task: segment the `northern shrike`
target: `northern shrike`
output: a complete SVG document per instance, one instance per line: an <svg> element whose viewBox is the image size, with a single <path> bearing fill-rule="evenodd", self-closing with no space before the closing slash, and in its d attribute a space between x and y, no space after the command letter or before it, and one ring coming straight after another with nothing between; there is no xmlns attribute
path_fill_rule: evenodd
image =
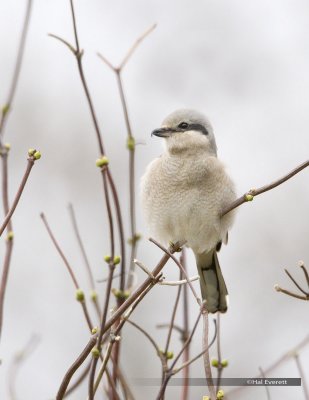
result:
<svg viewBox="0 0 309 400"><path fill-rule="evenodd" d="M186 245L192 249L195 255L200 280L201 294L209 312L214 313L218 311L223 312L227 311L227 290L217 257L217 253L220 249L222 242L227 243L228 231L233 221L233 211L221 218L220 214L223 209L235 200L236 196L233 182L227 174L224 165L217 159L217 149L212 126L204 115L196 111L187 109L182 109L174 112L165 118L160 129L153 130L152 135L165 138L165 152L149 164L142 180L142 204L147 224L151 234L155 238L165 243L181 241L186 241Z"/></svg>

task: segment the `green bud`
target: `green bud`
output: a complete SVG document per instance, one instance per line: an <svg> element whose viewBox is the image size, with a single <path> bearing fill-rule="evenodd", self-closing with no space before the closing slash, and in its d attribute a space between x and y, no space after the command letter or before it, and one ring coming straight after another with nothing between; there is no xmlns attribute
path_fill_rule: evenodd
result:
<svg viewBox="0 0 309 400"><path fill-rule="evenodd" d="M13 240L14 236L14 235L13 231L9 231L7 234L6 239L9 241Z"/></svg>
<svg viewBox="0 0 309 400"><path fill-rule="evenodd" d="M94 358L98 358L100 356L100 352L98 348L96 347L94 347L91 351L92 355Z"/></svg>
<svg viewBox="0 0 309 400"><path fill-rule="evenodd" d="M224 398L224 391L223 390L219 390L217 393L217 400L220 400Z"/></svg>
<svg viewBox="0 0 309 400"><path fill-rule="evenodd" d="M136 233L133 238L129 238L128 240L128 244L132 245L133 244L134 244L139 241L142 237L142 235L138 233Z"/></svg>
<svg viewBox="0 0 309 400"><path fill-rule="evenodd" d="M11 144L9 143L5 143L4 146L4 147L8 152L11 148Z"/></svg>
<svg viewBox="0 0 309 400"><path fill-rule="evenodd" d="M111 261L111 256L107 255L104 256L104 260L107 264L108 263Z"/></svg>
<svg viewBox="0 0 309 400"><path fill-rule="evenodd" d="M223 359L221 362L221 366L224 368L228 366L228 360L227 359Z"/></svg>
<svg viewBox="0 0 309 400"><path fill-rule="evenodd" d="M34 159L37 160L41 158L41 153L38 151L36 151L33 155Z"/></svg>
<svg viewBox="0 0 309 400"><path fill-rule="evenodd" d="M98 296L97 292L94 290L93 289L90 293L90 297L92 301L96 301Z"/></svg>
<svg viewBox="0 0 309 400"><path fill-rule="evenodd" d="M36 151L35 149L30 148L28 151L28 155L30 156L34 156L34 155Z"/></svg>
<svg viewBox="0 0 309 400"><path fill-rule="evenodd" d="M130 136L129 138L128 136L127 143L127 148L131 151L133 151L135 148L135 141L134 137Z"/></svg>
<svg viewBox="0 0 309 400"><path fill-rule="evenodd" d="M248 201L252 201L254 198L254 196L250 194L246 194L245 197L245 199L248 203Z"/></svg>
<svg viewBox="0 0 309 400"><path fill-rule="evenodd" d="M84 302L85 297L84 294L83 290L81 289L77 289L76 292L76 300L80 302Z"/></svg>
<svg viewBox="0 0 309 400"><path fill-rule="evenodd" d="M118 289L114 288L113 287L111 291L117 299L125 300L130 296L130 292L128 291L122 291Z"/></svg>
<svg viewBox="0 0 309 400"><path fill-rule="evenodd" d="M3 116L5 116L9 110L10 109L10 105L9 104L5 104L2 108L2 112Z"/></svg>
<svg viewBox="0 0 309 400"><path fill-rule="evenodd" d="M212 366L217 368L219 365L219 361L217 359L213 358L211 361L211 364Z"/></svg>
<svg viewBox="0 0 309 400"><path fill-rule="evenodd" d="M94 334L96 334L98 331L98 327L94 327L94 329L93 327L91 333Z"/></svg>
<svg viewBox="0 0 309 400"><path fill-rule="evenodd" d="M168 351L166 354L166 358L169 359L173 359L174 355L175 354L171 351Z"/></svg>
<svg viewBox="0 0 309 400"><path fill-rule="evenodd" d="M109 164L109 159L105 156L102 157L96 160L96 163L97 167L101 167L100 168Z"/></svg>
<svg viewBox="0 0 309 400"><path fill-rule="evenodd" d="M203 396L202 400L210 400L209 396Z"/></svg>
<svg viewBox="0 0 309 400"><path fill-rule="evenodd" d="M115 256L113 262L114 265L116 265L120 263L121 259L121 257L119 256Z"/></svg>

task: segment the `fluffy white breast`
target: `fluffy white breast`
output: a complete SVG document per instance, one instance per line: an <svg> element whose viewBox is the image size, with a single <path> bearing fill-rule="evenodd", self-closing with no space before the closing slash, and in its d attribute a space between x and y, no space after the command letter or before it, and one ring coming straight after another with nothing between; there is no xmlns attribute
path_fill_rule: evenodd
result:
<svg viewBox="0 0 309 400"><path fill-rule="evenodd" d="M142 180L141 189L143 210L150 233L154 237L164 243L169 241L186 240L188 246L198 253L211 249L216 246L217 242L224 239L233 219L233 212L221 219L219 214L223 208L235 199L234 185L226 173L223 165L216 157L211 155L205 151L167 151L159 158L150 163ZM175 147L180 150L182 146ZM183 139L187 141L188 137Z"/></svg>

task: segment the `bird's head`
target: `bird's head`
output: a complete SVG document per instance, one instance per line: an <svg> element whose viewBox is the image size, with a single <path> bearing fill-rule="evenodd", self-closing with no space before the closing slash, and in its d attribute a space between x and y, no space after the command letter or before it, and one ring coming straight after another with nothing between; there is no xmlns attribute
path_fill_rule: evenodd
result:
<svg viewBox="0 0 309 400"><path fill-rule="evenodd" d="M195 153L200 151L208 153L216 157L217 149L214 135L212 127L207 118L202 114L194 110L186 109L181 109L173 112L165 118L160 128L153 131L152 134L159 137L165 138L166 146L167 150L172 154L183 152Z"/></svg>

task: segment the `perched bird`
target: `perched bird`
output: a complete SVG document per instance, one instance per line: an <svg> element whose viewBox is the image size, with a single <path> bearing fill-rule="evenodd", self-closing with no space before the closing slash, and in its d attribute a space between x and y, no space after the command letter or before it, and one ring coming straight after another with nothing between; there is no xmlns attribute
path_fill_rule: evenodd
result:
<svg viewBox="0 0 309 400"><path fill-rule="evenodd" d="M165 139L165 151L160 157L153 160L148 166L142 179L141 186L142 205L148 227L152 236L163 243L182 241L186 241L186 245L192 249L195 255L200 281L202 299L205 301L208 312L214 313L218 311L223 312L227 311L227 290L218 260L217 253L220 249L222 242L227 243L228 231L233 221L233 211L220 218L221 211L236 199L235 191L233 182L227 174L224 166L217 156L217 149L212 126L204 115L194 110L181 109L172 113L164 119L161 128L154 130L151 134Z"/></svg>

